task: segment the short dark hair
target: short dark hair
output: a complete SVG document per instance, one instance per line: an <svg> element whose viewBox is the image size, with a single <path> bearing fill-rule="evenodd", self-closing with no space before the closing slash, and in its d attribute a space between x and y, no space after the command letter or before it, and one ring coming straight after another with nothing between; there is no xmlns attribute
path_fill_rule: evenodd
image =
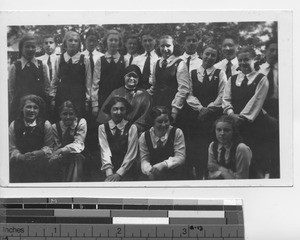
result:
<svg viewBox="0 0 300 240"><path fill-rule="evenodd" d="M43 37L43 42L46 40L44 39L51 38L53 39L55 44L57 44L57 41L56 36L49 34L45 35Z"/></svg>
<svg viewBox="0 0 300 240"><path fill-rule="evenodd" d="M268 50L268 48L269 48L271 44L278 44L278 43L277 39L271 39L265 43L266 50Z"/></svg>
<svg viewBox="0 0 300 240"><path fill-rule="evenodd" d="M163 114L167 114L169 119L172 124L173 120L173 117L171 116L171 112L169 108L165 106L156 106L152 108L149 113L149 123L152 127L153 126L155 121L157 117L161 116Z"/></svg>
<svg viewBox="0 0 300 240"><path fill-rule="evenodd" d="M240 48L237 52L237 56L241 53L250 53L250 55L253 59L254 58L256 57L256 53L254 49L252 48L254 47L248 46L244 46Z"/></svg>
<svg viewBox="0 0 300 240"><path fill-rule="evenodd" d="M123 103L126 109L126 115L130 113L132 111L132 107L130 103L124 98L119 96L114 96L116 97L112 97L106 105L104 106L103 111L105 113L109 115L110 115L110 113L112 106L113 106L117 103L119 102Z"/></svg>
<svg viewBox="0 0 300 240"><path fill-rule="evenodd" d="M99 34L95 31L91 29L87 31L85 35L85 40L90 36L95 36L98 40L99 38Z"/></svg>
<svg viewBox="0 0 300 240"><path fill-rule="evenodd" d="M223 43L225 39L232 39L235 44L238 44L238 38L236 36L227 34L228 35L224 35L222 39L222 43Z"/></svg>
<svg viewBox="0 0 300 240"><path fill-rule="evenodd" d="M220 51L218 46L215 44L208 44L204 46L202 50L202 55L207 48L211 48L217 51L217 55L216 62L220 61L219 60L220 54L219 50Z"/></svg>
<svg viewBox="0 0 300 240"><path fill-rule="evenodd" d="M124 36L124 43L126 43L128 39L136 39L138 43L139 41L139 35L137 34L128 34Z"/></svg>
<svg viewBox="0 0 300 240"><path fill-rule="evenodd" d="M73 112L74 110L76 116L77 116L77 112L78 113L76 108L73 103L69 100L68 100L64 102L59 106L59 114L61 114L61 112L62 112L64 108L69 108L73 109Z"/></svg>
<svg viewBox="0 0 300 240"><path fill-rule="evenodd" d="M147 30L143 30L140 35L141 40L143 36L148 35L154 38L155 40L156 38L156 36L153 31L146 29Z"/></svg>
<svg viewBox="0 0 300 240"><path fill-rule="evenodd" d="M199 42L200 38L199 33L195 31L190 30L182 34L182 37L184 41L185 41L187 37L195 37Z"/></svg>

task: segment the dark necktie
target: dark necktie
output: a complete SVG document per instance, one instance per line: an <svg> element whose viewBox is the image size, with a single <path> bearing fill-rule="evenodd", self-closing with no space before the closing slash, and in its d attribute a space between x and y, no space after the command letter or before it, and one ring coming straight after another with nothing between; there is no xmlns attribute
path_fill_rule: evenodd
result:
<svg viewBox="0 0 300 240"><path fill-rule="evenodd" d="M165 58L162 62L162 69L166 69L167 65L168 64L166 59Z"/></svg>
<svg viewBox="0 0 300 240"><path fill-rule="evenodd" d="M68 64L72 64L72 58L70 58L68 62Z"/></svg>
<svg viewBox="0 0 300 240"><path fill-rule="evenodd" d="M115 65L114 57L112 55L110 58L110 65L113 66Z"/></svg>
<svg viewBox="0 0 300 240"><path fill-rule="evenodd" d="M186 62L188 70L189 72L190 67L190 63L191 57L190 55L187 59L187 62Z"/></svg>
<svg viewBox="0 0 300 240"><path fill-rule="evenodd" d="M163 143L160 138L157 142L157 148L159 149L163 148Z"/></svg>
<svg viewBox="0 0 300 240"><path fill-rule="evenodd" d="M225 166L225 156L226 150L224 146L221 147L220 158L220 165Z"/></svg>
<svg viewBox="0 0 300 240"><path fill-rule="evenodd" d="M268 95L266 96L271 97L274 91L274 77L273 70L274 66L272 65L270 65L270 69L268 75L267 73L267 78L269 82L269 86Z"/></svg>
<svg viewBox="0 0 300 240"><path fill-rule="evenodd" d="M142 72L144 79L148 79L149 81L150 71L150 57L151 59L150 54L150 52L147 52L147 58L146 58L143 70L143 74Z"/></svg>
<svg viewBox="0 0 300 240"><path fill-rule="evenodd" d="M228 61L226 71L227 80L230 76L231 77L232 74L231 69L231 64L232 66L231 61Z"/></svg>
<svg viewBox="0 0 300 240"><path fill-rule="evenodd" d="M91 69L91 77L93 78L94 69L94 65L93 54L92 52L89 52L89 58Z"/></svg>
<svg viewBox="0 0 300 240"><path fill-rule="evenodd" d="M49 70L50 82L52 80L52 76L53 72L51 60L50 54L47 62L47 63Z"/></svg>
<svg viewBox="0 0 300 240"><path fill-rule="evenodd" d="M246 76L246 74L241 84L241 87L247 87L248 83L248 78Z"/></svg>
<svg viewBox="0 0 300 240"><path fill-rule="evenodd" d="M207 84L209 81L209 77L206 70L204 72L203 84Z"/></svg>
<svg viewBox="0 0 300 240"><path fill-rule="evenodd" d="M71 141L72 143L74 139L72 135L71 134L71 129L72 128L68 127L63 135L62 144L64 146L71 143Z"/></svg>
<svg viewBox="0 0 300 240"><path fill-rule="evenodd" d="M115 135L113 136L118 137L121 135L121 131L116 125L115 127Z"/></svg>
<svg viewBox="0 0 300 240"><path fill-rule="evenodd" d="M130 66L133 60L133 56L132 54L129 61L129 64Z"/></svg>

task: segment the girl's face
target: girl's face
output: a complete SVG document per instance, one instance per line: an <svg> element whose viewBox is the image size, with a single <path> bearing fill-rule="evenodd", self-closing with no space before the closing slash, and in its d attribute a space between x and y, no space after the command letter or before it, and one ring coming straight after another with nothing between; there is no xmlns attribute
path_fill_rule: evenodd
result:
<svg viewBox="0 0 300 240"><path fill-rule="evenodd" d="M239 67L244 74L248 74L255 70L254 65L255 62L253 58L249 52L241 52L243 53L239 53L237 57L238 59Z"/></svg>
<svg viewBox="0 0 300 240"><path fill-rule="evenodd" d="M215 132L217 140L219 143L225 146L231 144L232 141L233 131L231 124L230 124L226 122L218 122L216 125Z"/></svg>
<svg viewBox="0 0 300 240"><path fill-rule="evenodd" d="M130 72L126 74L124 78L125 82L125 84L126 88L130 89L134 89L137 85L139 81L138 75L134 72Z"/></svg>
<svg viewBox="0 0 300 240"><path fill-rule="evenodd" d="M65 107L61 110L60 117L65 126L69 126L68 127L72 125L76 118L76 116L75 112L73 108Z"/></svg>
<svg viewBox="0 0 300 240"><path fill-rule="evenodd" d="M116 54L118 50L119 46L119 35L117 34L110 34L107 39L107 44L108 52L112 55Z"/></svg>
<svg viewBox="0 0 300 240"><path fill-rule="evenodd" d="M160 50L163 58L166 59L171 56L174 50L173 40L172 39L168 39L164 38L160 40Z"/></svg>
<svg viewBox="0 0 300 240"><path fill-rule="evenodd" d="M125 105L121 102L118 102L112 106L111 109L110 114L111 118L114 122L116 124L120 123L124 118L126 114L126 109Z"/></svg>
<svg viewBox="0 0 300 240"><path fill-rule="evenodd" d="M162 114L155 119L154 124L154 132L159 136L163 136L167 131L170 125L170 122L168 114Z"/></svg>
<svg viewBox="0 0 300 240"><path fill-rule="evenodd" d="M202 56L202 61L203 59L202 65L204 69L211 68L209 67L213 66L216 61L217 57L217 50L210 47L209 47L205 49Z"/></svg>
<svg viewBox="0 0 300 240"><path fill-rule="evenodd" d="M36 41L34 40L27 40L29 41L25 41L23 45L22 52L22 56L28 60L34 59L32 58L35 56L36 50Z"/></svg>
<svg viewBox="0 0 300 240"><path fill-rule="evenodd" d="M39 113L39 106L35 103L27 99L22 110L23 112L24 119L25 121L30 123L34 121L37 117Z"/></svg>
<svg viewBox="0 0 300 240"><path fill-rule="evenodd" d="M66 44L68 54L72 56L76 54L79 50L80 45L80 41L79 36L75 34L71 34L69 37L68 39L67 37Z"/></svg>

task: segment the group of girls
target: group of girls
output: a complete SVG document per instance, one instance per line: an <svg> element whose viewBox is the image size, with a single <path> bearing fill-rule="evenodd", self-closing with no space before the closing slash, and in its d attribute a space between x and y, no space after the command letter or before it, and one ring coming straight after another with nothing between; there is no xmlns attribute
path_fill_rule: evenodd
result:
<svg viewBox="0 0 300 240"><path fill-rule="evenodd" d="M159 180L211 179L249 178L250 168L253 162L252 145L263 132L265 143L270 133L266 129L267 119L261 107L268 92L268 84L265 76L258 73L254 66L255 56L253 48L245 47L236 53L241 71L227 80L225 72L214 67L218 56L218 48L211 44L203 49L201 66L189 72L189 67L182 58L174 55L174 39L167 34L159 39L159 48L162 56L153 67L150 88L145 89L139 84L143 78L141 69L136 65L130 65L118 51L121 43L121 35L116 30L110 30L104 39L107 50L94 64L80 53L80 37L78 33L71 31L66 34L63 41L64 52L55 63L54 77L50 84L47 74L42 74L48 66L34 58L36 43L34 38L26 36L20 43L21 59L11 66L9 77L10 110L15 114L10 116L10 182L42 182L89 181L87 171L91 170L90 162L89 143L86 144L86 134L95 135L90 139L99 144L99 160L104 181ZM88 125L94 125L95 120L99 123L88 132ZM94 118L85 119L89 110ZM189 160L198 155L201 161ZM245 139L245 144L239 134L239 129ZM19 109L18 117L15 109Z"/></svg>

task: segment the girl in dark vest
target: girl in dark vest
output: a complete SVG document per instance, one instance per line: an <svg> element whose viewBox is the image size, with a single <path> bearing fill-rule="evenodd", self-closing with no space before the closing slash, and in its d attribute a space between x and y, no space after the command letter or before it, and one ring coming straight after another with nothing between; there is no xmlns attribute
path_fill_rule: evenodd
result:
<svg viewBox="0 0 300 240"><path fill-rule="evenodd" d="M112 97L111 99L104 108L104 113L109 114L111 119L106 123L99 126L98 134L101 153L101 159L102 165L101 170L105 171L106 176L105 181L111 182L118 181L127 181L135 179L136 171L136 160L138 153L138 133L137 128L134 124L130 125L128 121L123 118L131 112L131 106L125 98L121 97Z"/></svg>
<svg viewBox="0 0 300 240"><path fill-rule="evenodd" d="M163 106L156 106L150 111L150 116L152 123L151 129L143 133L142 134L139 140L141 164L141 172L150 180L182 180L182 167L185 161L185 142L183 132L178 128L171 126L172 119L169 109Z"/></svg>
<svg viewBox="0 0 300 240"><path fill-rule="evenodd" d="M53 181L74 182L83 181L83 166L85 158L82 153L85 148L85 139L87 131L87 124L85 118L77 118L77 112L75 107L71 101L66 101L61 105L59 110L60 116L60 121L52 125L54 138L54 151L50 159L50 162L53 163L52 169L54 169L52 179Z"/></svg>
<svg viewBox="0 0 300 240"><path fill-rule="evenodd" d="M250 173L251 177L269 177L271 166L271 160L269 155L271 151L269 141L276 130L266 112L262 108L268 92L269 84L266 76L258 72L257 66L255 60L255 51L250 47L244 47L239 50L237 54L239 65L241 72L230 77L225 87L222 106L224 110L224 113L230 116L235 120L239 127L240 132L246 144L249 145L253 152L253 164Z"/></svg>
<svg viewBox="0 0 300 240"><path fill-rule="evenodd" d="M208 150L209 154L208 163L209 179L247 179L249 176L249 168L252 156L252 152L248 146L243 143L238 131L237 126L233 118L229 116L224 115L216 120L213 126L213 141L210 145Z"/></svg>
<svg viewBox="0 0 300 240"><path fill-rule="evenodd" d="M178 114L182 108L188 95L190 90L189 75L188 70L186 65L181 58L175 56L174 51L174 39L168 35L164 35L159 39L160 51L163 57L159 60L158 60L155 66L153 74L153 82L150 91L153 95L153 106L166 106L172 109L171 112L174 121L176 121Z"/></svg>
<svg viewBox="0 0 300 240"><path fill-rule="evenodd" d="M224 89L226 82L226 75L224 71L216 68L214 66L218 56L218 48L214 45L208 45L204 50L202 56L202 65L197 69L192 70L191 73L192 88L188 98L187 99L188 106L186 108L186 117L189 123L186 137L187 139L187 160L192 168L196 179L202 179L206 177L207 164L208 156L207 151L210 141L210 135L212 126L215 120L222 115L222 100Z"/></svg>
<svg viewBox="0 0 300 240"><path fill-rule="evenodd" d="M52 83L53 88L51 95L53 96L52 107L54 107L54 120L57 121L59 120L59 108L64 101L70 100L74 105L78 112L78 117L85 117L85 106L88 106L87 102L90 101L90 87L91 78L90 80L91 73L90 75L89 59L84 56L80 51L81 44L80 37L79 33L72 31L70 31L65 34L63 41L63 48L66 50L61 56L56 63L55 68L55 73Z"/></svg>
<svg viewBox="0 0 300 240"><path fill-rule="evenodd" d="M9 100L9 122L15 120L19 113L19 108L20 100L23 96L27 95L32 94L42 97L46 104L48 103L50 90L50 83L48 73L48 65L35 58L36 48L36 39L34 35L27 34L20 40L19 45L19 59L13 64L11 66L9 70L8 88Z"/></svg>
<svg viewBox="0 0 300 240"><path fill-rule="evenodd" d="M9 131L9 142L10 164L10 182L44 182L48 181L48 177L47 170L48 166L48 161L52 153L53 143L53 135L51 125L44 117L45 103L41 97L34 95L25 95L21 100L19 117L10 124Z"/></svg>
<svg viewBox="0 0 300 240"><path fill-rule="evenodd" d="M112 91L119 88L124 85L122 73L125 68L125 63L124 58L118 51L122 45L122 40L121 36L119 32L115 30L109 30L105 37L104 36L103 42L107 50L104 56L103 56L96 62L94 76L91 93L92 95L92 105L93 113L96 117L99 109L103 106L105 101Z"/></svg>

